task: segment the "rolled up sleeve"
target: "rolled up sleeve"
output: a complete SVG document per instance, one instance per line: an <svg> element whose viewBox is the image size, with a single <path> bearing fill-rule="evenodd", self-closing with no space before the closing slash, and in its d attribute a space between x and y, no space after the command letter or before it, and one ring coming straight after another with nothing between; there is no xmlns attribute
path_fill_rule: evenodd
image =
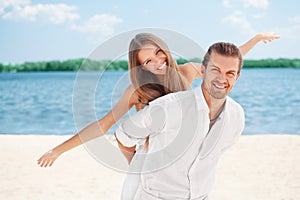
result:
<svg viewBox="0 0 300 200"><path fill-rule="evenodd" d="M147 106L143 109L124 120L119 126L115 134L119 141L125 146L133 146L139 143L140 140L144 141L147 136L154 135L158 133L165 127L166 121L166 114L163 105L157 104Z"/></svg>

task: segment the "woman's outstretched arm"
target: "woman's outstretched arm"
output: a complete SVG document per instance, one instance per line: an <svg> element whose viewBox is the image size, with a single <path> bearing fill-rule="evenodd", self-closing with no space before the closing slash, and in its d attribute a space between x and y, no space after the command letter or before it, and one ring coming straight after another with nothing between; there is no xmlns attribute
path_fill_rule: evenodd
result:
<svg viewBox="0 0 300 200"><path fill-rule="evenodd" d="M42 167L50 167L60 155L67 151L76 147L86 142L101 136L105 134L124 114L128 112L128 110L135 104L134 99L132 95L133 93L133 87L129 86L125 91L116 105L114 106L112 110L107 113L103 118L99 120L94 122L87 126L78 133L69 139L47 152L42 156L38 160L38 164Z"/></svg>
<svg viewBox="0 0 300 200"><path fill-rule="evenodd" d="M260 42L262 42L266 43L271 42L276 39L278 39L281 37L273 32L263 32L257 34L252 38L248 41L239 47L239 48L241 52L242 56L245 56L254 46ZM178 67L179 71L186 79L190 85L191 85L194 79L197 78L202 78L201 70L201 63L198 63L190 62L183 65L179 65Z"/></svg>
<svg viewBox="0 0 300 200"><path fill-rule="evenodd" d="M273 32L261 32L263 33L259 33L252 38L248 41L239 47L239 48L241 52L242 56L244 56L258 43L262 41L262 42L266 43L271 42L276 39L278 39L281 37Z"/></svg>

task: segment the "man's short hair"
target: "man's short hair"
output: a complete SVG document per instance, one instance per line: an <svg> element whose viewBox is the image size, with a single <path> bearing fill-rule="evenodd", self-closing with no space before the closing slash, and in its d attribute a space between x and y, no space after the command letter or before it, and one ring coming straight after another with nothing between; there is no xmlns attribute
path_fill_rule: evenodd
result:
<svg viewBox="0 0 300 200"><path fill-rule="evenodd" d="M238 47L235 45L231 43L225 42L218 42L211 45L206 53L202 62L202 63L206 68L210 59L212 52L214 52L221 55L231 57L235 57L239 59L239 67L238 72L240 72L242 65L242 56L240 51Z"/></svg>

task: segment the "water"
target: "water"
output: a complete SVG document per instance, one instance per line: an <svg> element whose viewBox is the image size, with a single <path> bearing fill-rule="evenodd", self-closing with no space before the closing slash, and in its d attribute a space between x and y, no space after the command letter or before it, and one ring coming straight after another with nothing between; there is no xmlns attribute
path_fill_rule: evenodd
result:
<svg viewBox="0 0 300 200"><path fill-rule="evenodd" d="M33 73L0 73L0 134L72 134L89 123L104 116L116 102L129 83L127 72L88 72L82 73L79 78L75 72L35 72ZM267 133L290 134L300 134L300 70L292 69L244 69L240 78L230 96L241 104L245 111L246 117L246 126L243 134L263 134ZM201 79L194 82L193 87L201 83ZM109 132L109 135L113 133L116 127L115 125ZM74 121L74 113L75 114L76 124Z"/></svg>

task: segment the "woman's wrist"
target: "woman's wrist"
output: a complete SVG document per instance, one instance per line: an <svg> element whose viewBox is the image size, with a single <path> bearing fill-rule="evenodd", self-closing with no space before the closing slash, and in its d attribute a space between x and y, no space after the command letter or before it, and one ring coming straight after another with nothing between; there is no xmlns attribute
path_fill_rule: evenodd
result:
<svg viewBox="0 0 300 200"><path fill-rule="evenodd" d="M253 39L255 43L259 43L263 38L262 34L259 33L255 35Z"/></svg>
<svg viewBox="0 0 300 200"><path fill-rule="evenodd" d="M53 149L49 151L49 152L58 156L59 156L65 152L63 150L58 147L60 146L56 147Z"/></svg>

